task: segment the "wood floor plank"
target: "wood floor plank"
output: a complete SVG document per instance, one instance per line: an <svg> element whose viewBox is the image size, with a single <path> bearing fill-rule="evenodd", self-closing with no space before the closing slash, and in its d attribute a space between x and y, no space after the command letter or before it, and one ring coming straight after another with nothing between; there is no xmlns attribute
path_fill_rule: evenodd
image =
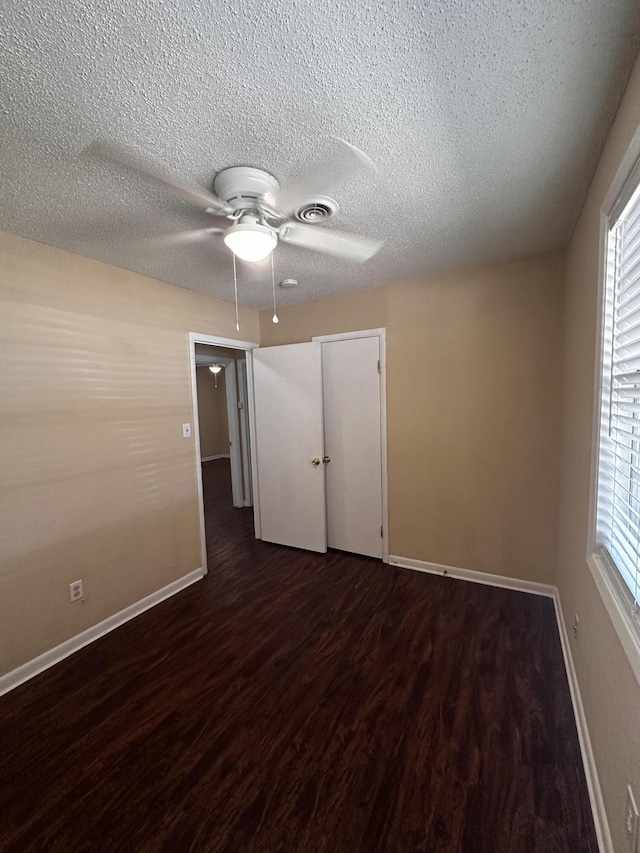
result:
<svg viewBox="0 0 640 853"><path fill-rule="evenodd" d="M596 853L597 846L552 602L546 598L393 568L370 559L334 552L318 555L254 541L252 511L231 507L228 460L203 465L210 575L0 699L0 850L17 851L123 851L370 853Z"/></svg>

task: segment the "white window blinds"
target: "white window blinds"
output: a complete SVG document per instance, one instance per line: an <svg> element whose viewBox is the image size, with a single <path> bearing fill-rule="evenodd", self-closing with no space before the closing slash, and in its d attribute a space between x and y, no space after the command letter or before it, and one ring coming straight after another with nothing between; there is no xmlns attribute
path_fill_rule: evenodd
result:
<svg viewBox="0 0 640 853"><path fill-rule="evenodd" d="M640 190L637 179L633 190L627 186L612 215L607 246L607 271L604 320L602 399L598 501L598 541L609 563L619 574L630 594L633 608L637 611L640 604Z"/></svg>

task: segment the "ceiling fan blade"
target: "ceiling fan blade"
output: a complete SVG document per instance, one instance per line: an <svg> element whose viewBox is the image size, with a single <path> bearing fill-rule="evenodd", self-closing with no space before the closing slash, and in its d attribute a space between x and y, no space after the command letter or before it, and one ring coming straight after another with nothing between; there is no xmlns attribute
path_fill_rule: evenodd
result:
<svg viewBox="0 0 640 853"><path fill-rule="evenodd" d="M223 234L225 229L221 228L211 227L164 234L159 235L139 241L133 241L140 247L147 250L156 250L181 246L195 243L201 241L211 235Z"/></svg>
<svg viewBox="0 0 640 853"><path fill-rule="evenodd" d="M151 179L172 190L185 199L217 214L227 215L233 212L232 208L224 201L205 189L168 174L161 168L117 146L100 142L93 142L88 149L89 153L110 161L142 176Z"/></svg>
<svg viewBox="0 0 640 853"><path fill-rule="evenodd" d="M331 230L314 225L310 225L294 222L287 222L279 229L279 237L283 242L332 255L361 263L372 257L383 245L382 241L358 235L354 235Z"/></svg>
<svg viewBox="0 0 640 853"><path fill-rule="evenodd" d="M282 188L277 192L268 194L264 197L266 202L277 211L285 214L294 211L303 203L318 195L325 195L331 188L340 184L361 171L376 171L376 167L372 160L361 150L343 140L337 139L339 146L337 151L319 161L305 174Z"/></svg>

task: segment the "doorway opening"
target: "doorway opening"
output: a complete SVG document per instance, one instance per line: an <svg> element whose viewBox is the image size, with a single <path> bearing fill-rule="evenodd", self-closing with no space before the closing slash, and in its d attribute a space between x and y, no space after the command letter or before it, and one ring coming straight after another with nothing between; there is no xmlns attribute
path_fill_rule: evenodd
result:
<svg viewBox="0 0 640 853"><path fill-rule="evenodd" d="M252 533L260 540L324 553L328 547L388 561L385 366L385 329L374 329L321 337L306 343L260 348L255 344L190 333L197 471L200 504L202 561L206 571L207 557L229 559L236 542ZM206 424L214 421L205 412L206 382L226 405L227 430L219 444L210 444ZM217 417L219 423L224 421L224 405ZM202 430L198 417L199 399L202 416ZM242 527L233 532L242 517ZM208 369L215 366L215 376Z"/></svg>
<svg viewBox="0 0 640 853"><path fill-rule="evenodd" d="M250 352L256 344L235 341L190 333L190 346L194 431L201 523L201 543L203 567L207 568L213 549L211 544L223 535L230 540L236 531L237 536L246 535L246 530L254 526L254 503L250 421L251 415L251 375Z"/></svg>

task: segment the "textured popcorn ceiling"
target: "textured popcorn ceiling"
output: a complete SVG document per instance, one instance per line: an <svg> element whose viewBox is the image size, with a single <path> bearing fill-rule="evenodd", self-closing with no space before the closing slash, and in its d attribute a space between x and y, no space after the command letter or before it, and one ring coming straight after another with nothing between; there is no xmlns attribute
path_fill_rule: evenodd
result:
<svg viewBox="0 0 640 853"><path fill-rule="evenodd" d="M3 0L0 9L0 228L226 299L233 299L231 255L218 238L196 234L188 242L162 238L219 223L161 189L85 153L86 146L97 138L134 148L179 175L210 187L217 169L240 163L264 167L284 182L330 148L332 135L346 139L366 151L378 165L379 176L351 181L333 192L343 209L329 226L385 239L378 256L360 266L281 244L274 255L277 278L298 277L300 288L278 292L279 302L295 302L474 264L531 254L566 245L637 51L640 22L636 0L367 0L239 0L233 3L198 0ZM240 299L249 306L266 307L270 301L269 267L243 264L240 270Z"/></svg>

